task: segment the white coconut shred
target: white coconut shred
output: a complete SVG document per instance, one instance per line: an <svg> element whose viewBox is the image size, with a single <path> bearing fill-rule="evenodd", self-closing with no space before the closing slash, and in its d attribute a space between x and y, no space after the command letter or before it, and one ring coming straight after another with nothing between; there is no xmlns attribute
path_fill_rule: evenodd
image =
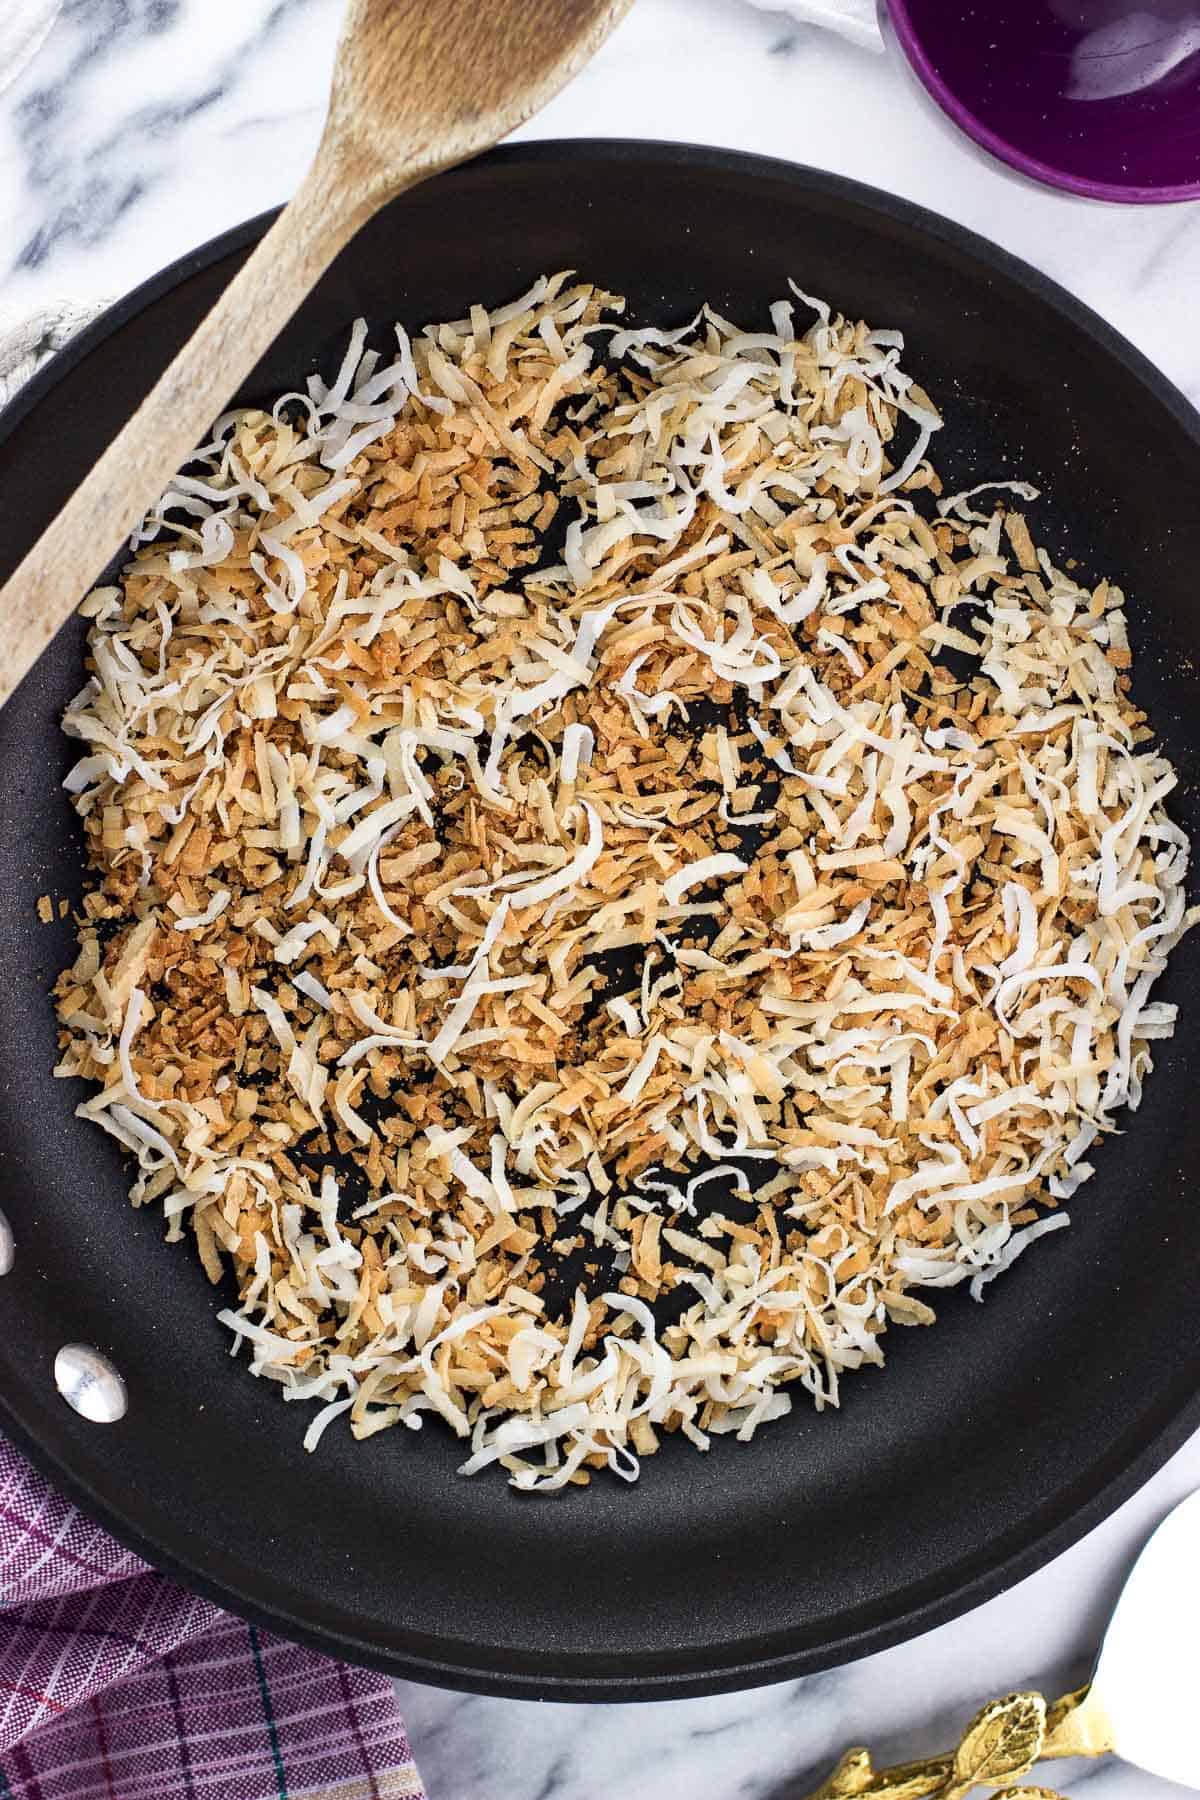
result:
<svg viewBox="0 0 1200 1800"><path fill-rule="evenodd" d="M621 300L559 274L514 300L372 351L360 322L334 381L227 418L144 523L119 583L88 596L89 677L63 721L84 752L68 781L94 867L76 962L56 986L64 1074L99 1088L82 1109L138 1160L133 1200L162 1204L172 1239L189 1231L213 1280L231 1269L239 1301L220 1316L286 1398L318 1402L306 1446L344 1413L357 1438L434 1411L467 1443L466 1474L498 1463L521 1489L584 1484L602 1467L630 1481L666 1431L749 1438L802 1388L819 1407L837 1402L842 1372L882 1361L885 1327L933 1320L919 1292L968 1282L975 1294L1065 1215L1120 1107L1132 1106L1176 1012L1150 991L1186 927L1188 840L1164 810L1175 777L1131 699L1123 595L1056 567L1013 504L1037 496L1017 482L946 498L927 454L941 419L898 362L903 344L795 291L752 333L706 309L683 330L617 328Z"/></svg>

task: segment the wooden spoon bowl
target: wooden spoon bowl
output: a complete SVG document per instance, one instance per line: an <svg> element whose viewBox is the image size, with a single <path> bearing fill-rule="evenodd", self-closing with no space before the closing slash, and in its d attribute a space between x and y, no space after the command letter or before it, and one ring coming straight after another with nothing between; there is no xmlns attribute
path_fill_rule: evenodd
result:
<svg viewBox="0 0 1200 1800"><path fill-rule="evenodd" d="M105 566L203 436L206 429L343 247L373 214L404 189L491 146L535 112L581 68L631 4L629 0L398 0L349 0L335 64L327 122L313 163L295 196L188 342L0 592L0 706L5 702Z"/></svg>

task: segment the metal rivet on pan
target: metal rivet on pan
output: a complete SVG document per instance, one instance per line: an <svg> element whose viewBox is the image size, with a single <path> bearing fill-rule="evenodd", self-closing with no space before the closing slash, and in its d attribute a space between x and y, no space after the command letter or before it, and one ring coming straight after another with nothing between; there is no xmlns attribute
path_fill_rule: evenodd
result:
<svg viewBox="0 0 1200 1800"><path fill-rule="evenodd" d="M14 1256L14 1241L12 1231L4 1215L0 1212L0 1277L6 1275L12 1268Z"/></svg>
<svg viewBox="0 0 1200 1800"><path fill-rule="evenodd" d="M81 1344L68 1344L58 1351L54 1366L55 1383L61 1395L76 1412L89 1421L104 1424L115 1423L123 1417L127 1408L127 1392L123 1379L109 1359L93 1347Z"/></svg>

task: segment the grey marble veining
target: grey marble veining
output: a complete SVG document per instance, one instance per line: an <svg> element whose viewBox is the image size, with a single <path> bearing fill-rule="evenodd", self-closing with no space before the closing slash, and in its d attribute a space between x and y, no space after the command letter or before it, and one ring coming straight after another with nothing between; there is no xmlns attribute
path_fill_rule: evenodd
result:
<svg viewBox="0 0 1200 1800"><path fill-rule="evenodd" d="M284 199L297 183L316 142L340 9L337 0L71 0L33 64L0 97L0 324L61 300L84 303L121 293L205 239ZM1048 1568L990 1604L914 1642L835 1672L742 1694L675 1703L589 1708L485 1699L400 1683L401 1700L432 1800L799 1800L850 1741L866 1741L882 1759L929 1752L949 1743L978 1702L1023 1683L1063 1690L1084 1674L1129 1559L1168 1506L1200 1483L1200 1439L1096 1532ZM739 0L641 0L593 65L524 135L620 135L714 142L824 166L892 189L992 236L1078 292L1200 400L1200 335L1193 324L1200 281L1200 207L1105 209L1022 186L957 143L919 103L890 60ZM1170 1800L1178 1791L1116 1764L1054 1769L1054 1785L1088 1800Z"/></svg>
<svg viewBox="0 0 1200 1800"><path fill-rule="evenodd" d="M0 214L4 219L5 297L10 304L35 302L42 294L119 293L200 240L281 200L295 184L316 141L340 9L335 0L274 0L273 4L238 4L233 0L69 0L46 46L4 100L0 129Z"/></svg>

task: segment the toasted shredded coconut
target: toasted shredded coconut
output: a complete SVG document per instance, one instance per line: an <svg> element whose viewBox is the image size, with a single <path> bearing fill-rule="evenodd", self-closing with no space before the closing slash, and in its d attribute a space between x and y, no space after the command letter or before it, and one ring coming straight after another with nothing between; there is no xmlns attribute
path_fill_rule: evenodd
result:
<svg viewBox="0 0 1200 1800"><path fill-rule="evenodd" d="M212 1279L232 1267L240 1303L220 1313L257 1373L313 1404L307 1449L344 1414L356 1438L435 1412L464 1442L466 1475L498 1464L522 1490L582 1485L600 1468L632 1481L664 1431L749 1438L804 1389L818 1408L837 1405L842 1374L882 1359L885 1327L933 1321L917 1292L968 1283L975 1298L1039 1236L1060 1229L1120 1108L1133 1106L1176 1013L1150 990L1187 927L1188 841L1164 808L1176 779L1131 700L1123 595L1057 568L1012 502L1037 500L1027 483L997 482L945 499L927 455L941 419L900 365L901 339L843 319L797 289L770 308L771 331L744 332L707 308L681 328L616 324L623 302L559 274L491 313L482 308L376 353L358 321L336 375L264 411L233 412L147 517L119 583L87 597L89 679L63 720L83 752L67 780L94 864L74 964L57 982L62 1073L97 1087L82 1108L137 1160L133 1200L161 1202L171 1239L190 1233Z"/></svg>

